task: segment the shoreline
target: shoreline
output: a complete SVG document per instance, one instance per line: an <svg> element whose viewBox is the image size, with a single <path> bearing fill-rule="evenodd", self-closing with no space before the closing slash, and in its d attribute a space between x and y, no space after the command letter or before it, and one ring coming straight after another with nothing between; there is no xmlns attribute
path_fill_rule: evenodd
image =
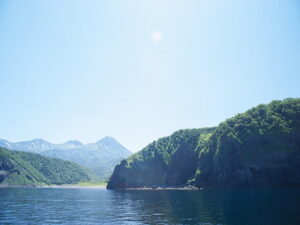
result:
<svg viewBox="0 0 300 225"><path fill-rule="evenodd" d="M33 186L13 186L15 185L0 186L0 188L45 188L62 189L106 189L106 185L87 185L69 184L64 184L62 185L51 185Z"/></svg>
<svg viewBox="0 0 300 225"><path fill-rule="evenodd" d="M135 191L160 191L169 190L173 190L192 191L200 190L203 188L198 188L193 186L173 187L141 187L133 188L113 189L107 189L107 185L103 184L104 185L89 185L71 184L65 184L61 185L50 185L32 186L28 186L24 185L18 186L10 185L0 186L0 188L36 188L41 189L45 188L60 189L96 189L115 190Z"/></svg>
<svg viewBox="0 0 300 225"><path fill-rule="evenodd" d="M34 187L37 188L46 188L67 189L65 188L74 189L106 189L106 185L78 185L74 184L76 185L70 184L65 184L63 185L55 185L39 186Z"/></svg>
<svg viewBox="0 0 300 225"><path fill-rule="evenodd" d="M202 190L202 188L198 188L194 186L185 186L181 187L143 187L131 188L115 189L110 189L113 190L122 190L137 191L135 190L142 191L144 190L149 191L157 191L172 190L176 190L189 191L194 190L192 191Z"/></svg>

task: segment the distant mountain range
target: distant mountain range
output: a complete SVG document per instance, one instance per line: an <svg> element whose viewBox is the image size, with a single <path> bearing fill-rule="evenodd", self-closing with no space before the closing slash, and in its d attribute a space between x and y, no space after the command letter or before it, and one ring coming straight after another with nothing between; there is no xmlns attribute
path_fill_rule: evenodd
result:
<svg viewBox="0 0 300 225"><path fill-rule="evenodd" d="M66 142L62 144L53 144L46 141L42 139L36 139L32 140L13 143L3 139L0 139L0 146L11 150L15 150L36 153L46 156L72 161L77 163L80 165L90 169L101 178L104 179L108 178L112 172L115 165L119 163L122 159L126 158L132 153L117 141L111 137L105 137L95 143L83 144L76 140L71 140Z"/></svg>

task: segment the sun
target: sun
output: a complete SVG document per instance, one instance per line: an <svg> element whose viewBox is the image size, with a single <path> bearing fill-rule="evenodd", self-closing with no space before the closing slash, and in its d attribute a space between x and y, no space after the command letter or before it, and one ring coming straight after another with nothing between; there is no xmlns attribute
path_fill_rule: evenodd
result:
<svg viewBox="0 0 300 225"><path fill-rule="evenodd" d="M156 32L153 32L151 37L152 39L155 43L160 43L162 41L163 37L162 33L158 31L154 31Z"/></svg>

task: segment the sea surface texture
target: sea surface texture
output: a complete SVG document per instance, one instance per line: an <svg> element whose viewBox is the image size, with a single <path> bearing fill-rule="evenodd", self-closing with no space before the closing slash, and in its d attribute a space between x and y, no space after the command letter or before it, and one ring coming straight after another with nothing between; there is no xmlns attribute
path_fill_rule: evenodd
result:
<svg viewBox="0 0 300 225"><path fill-rule="evenodd" d="M64 189L42 188L2 188L0 191L0 224L32 224L36 225L43 224L66 224L70 225L85 224L113 224L117 225L124 224L136 225L141 224L199 224L208 225L212 224L221 225L300 225L300 189L277 189L255 190L212 190L190 191L112 191L97 189Z"/></svg>

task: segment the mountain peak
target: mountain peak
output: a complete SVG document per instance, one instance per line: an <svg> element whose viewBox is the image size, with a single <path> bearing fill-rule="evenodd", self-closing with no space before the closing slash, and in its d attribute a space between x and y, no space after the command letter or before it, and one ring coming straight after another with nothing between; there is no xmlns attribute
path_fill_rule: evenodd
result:
<svg viewBox="0 0 300 225"><path fill-rule="evenodd" d="M114 138L109 136L105 136L97 142L96 141L97 148L102 148L108 150L114 150L116 152L122 152L122 154L130 154L131 152L122 145L115 139Z"/></svg>
<svg viewBox="0 0 300 225"><path fill-rule="evenodd" d="M116 141L113 137L107 136L104 137L97 142L98 143L109 143L113 142L118 143L118 141Z"/></svg>

